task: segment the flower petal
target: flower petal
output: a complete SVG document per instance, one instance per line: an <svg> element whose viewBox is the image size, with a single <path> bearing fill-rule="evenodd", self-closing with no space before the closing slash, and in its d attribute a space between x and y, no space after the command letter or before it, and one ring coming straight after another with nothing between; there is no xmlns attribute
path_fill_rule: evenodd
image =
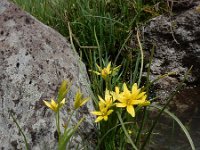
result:
<svg viewBox="0 0 200 150"><path fill-rule="evenodd" d="M108 116L107 115L103 117L106 122L108 120Z"/></svg>
<svg viewBox="0 0 200 150"><path fill-rule="evenodd" d="M59 103L62 105L66 104L65 103L65 98Z"/></svg>
<svg viewBox="0 0 200 150"><path fill-rule="evenodd" d="M102 112L98 111L92 111L91 114L96 115L102 115Z"/></svg>
<svg viewBox="0 0 200 150"><path fill-rule="evenodd" d="M145 102L145 100L132 100L131 103L131 105L137 105Z"/></svg>
<svg viewBox="0 0 200 150"><path fill-rule="evenodd" d="M125 103L116 103L116 107L126 107L128 105Z"/></svg>
<svg viewBox="0 0 200 150"><path fill-rule="evenodd" d="M84 98L86 99L83 99L80 105L81 106L83 106L87 101L88 103L89 98Z"/></svg>
<svg viewBox="0 0 200 150"><path fill-rule="evenodd" d="M51 106L56 107L57 107L58 104L52 99L51 100Z"/></svg>
<svg viewBox="0 0 200 150"><path fill-rule="evenodd" d="M114 110L109 110L107 113L107 115L110 115L113 111Z"/></svg>
<svg viewBox="0 0 200 150"><path fill-rule="evenodd" d="M142 98L145 94L147 92L142 92L136 96L136 99L138 99Z"/></svg>
<svg viewBox="0 0 200 150"><path fill-rule="evenodd" d="M95 120L96 123L101 121L103 118L104 117L100 116L96 118L98 119Z"/></svg>
<svg viewBox="0 0 200 150"><path fill-rule="evenodd" d="M133 93L137 92L138 86L137 88L137 83L134 83L132 87L132 93Z"/></svg>
<svg viewBox="0 0 200 150"><path fill-rule="evenodd" d="M119 94L120 90L119 92L119 87L116 86L115 89L115 93L118 94Z"/></svg>
<svg viewBox="0 0 200 150"><path fill-rule="evenodd" d="M150 104L150 101L146 101L143 103L139 104L140 107L147 106L151 105Z"/></svg>
<svg viewBox="0 0 200 150"><path fill-rule="evenodd" d="M99 100L103 103L105 104L105 101L98 95Z"/></svg>
<svg viewBox="0 0 200 150"><path fill-rule="evenodd" d="M110 100L111 98L110 91L106 89L105 94L105 100Z"/></svg>
<svg viewBox="0 0 200 150"><path fill-rule="evenodd" d="M47 101L43 100L43 101L47 107L51 108L52 107L50 103Z"/></svg>
<svg viewBox="0 0 200 150"><path fill-rule="evenodd" d="M125 92L123 92L125 96L130 96L130 92L127 87L126 83L124 83L123 86L123 91Z"/></svg>
<svg viewBox="0 0 200 150"><path fill-rule="evenodd" d="M100 72L101 72L102 68L97 64L96 65L97 67Z"/></svg>
<svg viewBox="0 0 200 150"><path fill-rule="evenodd" d="M133 117L135 117L135 111L133 106L132 105L128 105L127 108L127 112Z"/></svg>
<svg viewBox="0 0 200 150"><path fill-rule="evenodd" d="M111 63L110 61L106 68L108 72L109 71L110 73Z"/></svg>

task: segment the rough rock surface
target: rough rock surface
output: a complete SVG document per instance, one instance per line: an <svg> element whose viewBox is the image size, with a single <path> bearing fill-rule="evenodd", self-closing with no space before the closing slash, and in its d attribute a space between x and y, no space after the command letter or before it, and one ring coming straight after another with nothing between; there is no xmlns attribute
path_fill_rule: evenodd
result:
<svg viewBox="0 0 200 150"><path fill-rule="evenodd" d="M171 93L183 77L186 71L193 65L192 73L189 77L187 81L188 88L195 87L200 85L200 37L200 2L190 3L193 7L183 12L175 14L171 17L162 15L155 18L151 20L144 30L145 42L145 47L147 50L151 49L153 44L155 44L155 50L153 62L151 66L151 71L154 77L157 75L162 75L166 73L172 72L176 72L176 75L171 76L160 80L156 86L157 90L157 94L161 99L165 99L169 93ZM195 102L200 103L200 100L194 100Z"/></svg>
<svg viewBox="0 0 200 150"><path fill-rule="evenodd" d="M145 49L148 50L152 49L152 46L155 45L155 51L153 61L151 68L152 78L170 72L176 72L176 74L165 78L159 81L155 85L155 94L159 97L163 103L165 99L174 90L178 83L182 80L185 73L192 65L193 67L192 71L187 80L185 88L179 92L170 105L172 110L181 118L188 123L190 128L189 130L198 149L200 146L198 140L196 140L200 138L200 131L196 128L194 129L192 128L200 125L200 119L199 121L200 113L200 48L200 1L191 1L184 9L182 5L177 5L177 11L174 12L173 16L169 16L165 15L159 16L153 19L145 26L144 31L144 41ZM185 146L185 143L182 142L181 146ZM187 146L182 149L189 149Z"/></svg>
<svg viewBox="0 0 200 150"><path fill-rule="evenodd" d="M67 41L57 32L36 20L35 18L19 9L19 8L5 0L0 0L0 81L0 149L4 150L13 149L24 149L23 139L13 121L9 116L8 109L10 109L14 112L18 122L24 131L27 137L29 145L32 150L56 149L56 130L54 116L51 110L47 109L44 105L42 100L49 99L56 96L56 92L62 80L66 79L71 81L72 85L67 97L68 101L61 114L61 118L66 120L68 116L70 107L73 107L73 98L79 87L84 94L84 96L90 96L91 94L88 78L84 64L80 60L76 52L71 49ZM94 119L89 113L93 108L91 99L86 106L82 107L72 120L76 123L81 117L85 116L86 118L74 140L74 146L87 140L91 141L92 134L94 129L93 123Z"/></svg>

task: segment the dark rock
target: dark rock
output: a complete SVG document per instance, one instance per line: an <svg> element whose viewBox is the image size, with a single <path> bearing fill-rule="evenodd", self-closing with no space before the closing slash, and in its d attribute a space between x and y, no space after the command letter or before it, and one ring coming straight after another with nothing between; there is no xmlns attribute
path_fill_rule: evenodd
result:
<svg viewBox="0 0 200 150"><path fill-rule="evenodd" d="M62 80L66 79L70 81L72 85L67 97L68 101L61 114L61 118L65 120L69 114L69 109L73 107L73 98L79 87L86 97L91 96L90 86L85 66L81 61L76 52L72 50L69 43L58 33L52 29L36 20L35 18L19 9L19 8L5 0L1 0L0 5L0 84L0 148L9 149L22 149L24 146L23 139L13 121L9 116L8 109L10 109L14 112L18 122L25 133L27 137L29 145L31 150L56 149L56 139L54 136L56 129L54 116L53 112L44 106L43 101L55 97L59 86ZM72 118L73 122L78 122L83 115L87 118L80 128L80 131L76 135L72 144L74 147L81 143L92 138L92 133L94 133L94 127L93 123L94 119L89 112L94 109L91 100Z"/></svg>
<svg viewBox="0 0 200 150"><path fill-rule="evenodd" d="M200 13L197 9L199 6L197 2L192 4L196 5L180 14L176 15L170 17L162 15L152 19L149 23L145 28L144 32L145 40L144 45L145 43L145 49L147 50L151 49L153 44L156 44L153 62L151 66L151 71L153 75L152 79L156 75L160 75L171 72L176 72L176 74L163 80L159 81L159 89L163 89L163 93L167 91L171 92L178 83L182 80L187 69L193 66L192 73L189 77L187 81L189 85L193 86L194 85L198 86L200 83L200 73L199 75L200 67L200 41L199 43L200 35ZM157 94L162 98L160 99L164 99L167 97L162 94Z"/></svg>
<svg viewBox="0 0 200 150"><path fill-rule="evenodd" d="M162 15L157 17L153 19L145 26L144 33L144 50L149 51L155 44L155 51L152 65L151 66L152 80L161 75L171 72L177 73L162 79L155 83L154 87L156 96L158 97L163 104L166 103L166 98L174 91L176 86L180 83L183 78L186 71L192 66L193 66L191 73L186 80L184 89L180 90L173 100L170 104L169 109L177 115L183 122L188 124L188 129L191 134L196 145L197 150L200 146L198 140L196 140L200 138L200 130L196 128L194 129L200 122L199 117L200 119L200 1L190 1L187 6L182 6L183 3L178 4L178 0L174 8L178 8L182 11L175 11L173 16L168 16ZM184 139L186 139L184 134L179 135L180 133L184 133L180 130L176 130L174 137L177 139L181 138L181 142L175 143L174 147L170 147L174 149L182 147L181 149L188 149L190 147ZM167 141L159 141L160 137L156 143L158 143L157 148L163 149L170 146L169 144L161 144ZM168 130L172 125L170 124L166 125L166 122L159 121L161 122L161 126L165 125ZM165 132L168 136L168 133L173 130L171 129Z"/></svg>

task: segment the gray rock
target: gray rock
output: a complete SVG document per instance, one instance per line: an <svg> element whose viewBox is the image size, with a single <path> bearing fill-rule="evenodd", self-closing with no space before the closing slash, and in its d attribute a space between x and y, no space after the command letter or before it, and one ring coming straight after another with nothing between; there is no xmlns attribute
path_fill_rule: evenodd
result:
<svg viewBox="0 0 200 150"><path fill-rule="evenodd" d="M61 118L65 121L68 117L70 112L69 111L73 106L73 98L79 86L85 97L91 96L90 84L87 75L85 66L81 61L77 53L73 51L66 39L52 29L36 20L35 18L19 9L19 8L5 0L1 0L0 3L0 71L0 141L0 149L24 149L23 139L13 121L8 114L8 108L15 112L15 116L27 137L29 145L32 150L56 149L57 140L55 136L56 130L54 116L53 112L44 106L43 101L56 96L57 90L62 80L66 79L73 83L67 96L68 101L61 113ZM94 110L91 99L87 104L79 110L72 119L74 122L78 122L84 115L86 118L79 131L76 135L73 140L71 149L79 144L84 144L84 142L91 141L94 131L94 118L90 115L90 111ZM92 142L86 144L92 146Z"/></svg>

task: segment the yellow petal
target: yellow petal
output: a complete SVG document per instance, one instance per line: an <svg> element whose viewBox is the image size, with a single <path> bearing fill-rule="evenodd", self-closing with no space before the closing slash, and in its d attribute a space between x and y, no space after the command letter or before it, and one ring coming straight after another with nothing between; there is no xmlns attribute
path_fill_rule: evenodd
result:
<svg viewBox="0 0 200 150"><path fill-rule="evenodd" d="M98 75L101 75L101 73L96 71L90 70L92 72Z"/></svg>
<svg viewBox="0 0 200 150"><path fill-rule="evenodd" d="M58 108L58 104L52 99L51 98L51 103L50 103L46 101L44 101L45 105L55 112L59 109L56 108Z"/></svg>
<svg viewBox="0 0 200 150"><path fill-rule="evenodd" d="M81 106L83 106L87 101L88 103L89 98L84 98L86 99L83 99L80 105Z"/></svg>
<svg viewBox="0 0 200 150"><path fill-rule="evenodd" d="M131 103L131 105L137 105L145 102L145 100L132 100Z"/></svg>
<svg viewBox="0 0 200 150"><path fill-rule="evenodd" d="M121 66L120 64L119 66L118 66L114 68L113 67L112 74L114 76L115 76L119 70Z"/></svg>
<svg viewBox="0 0 200 150"><path fill-rule="evenodd" d="M136 96L136 99L138 99L142 98L145 94L147 92L142 92Z"/></svg>
<svg viewBox="0 0 200 150"><path fill-rule="evenodd" d="M63 105L65 104L65 97L61 102L60 104Z"/></svg>
<svg viewBox="0 0 200 150"><path fill-rule="evenodd" d="M100 116L96 118L98 119L95 120L96 123L101 121L104 117Z"/></svg>
<svg viewBox="0 0 200 150"><path fill-rule="evenodd" d="M105 100L109 99L110 101L111 98L110 91L106 89L105 94Z"/></svg>
<svg viewBox="0 0 200 150"><path fill-rule="evenodd" d="M105 101L99 96L98 95L99 100L103 103L105 104Z"/></svg>
<svg viewBox="0 0 200 150"><path fill-rule="evenodd" d="M136 98L140 92L140 88L139 90L136 83L132 86L132 93L131 97L134 99L138 99Z"/></svg>
<svg viewBox="0 0 200 150"><path fill-rule="evenodd" d="M126 107L127 106L126 103L116 103L116 107Z"/></svg>
<svg viewBox="0 0 200 150"><path fill-rule="evenodd" d="M51 108L51 107L50 103L44 100L43 101L47 107Z"/></svg>
<svg viewBox="0 0 200 150"><path fill-rule="evenodd" d="M116 94L119 94L119 87L116 86L115 89Z"/></svg>
<svg viewBox="0 0 200 150"><path fill-rule="evenodd" d="M137 92L138 86L137 88L137 83L134 83L132 87L132 93L133 93Z"/></svg>
<svg viewBox="0 0 200 150"><path fill-rule="evenodd" d="M127 108L127 112L133 117L135 117L135 111L133 106L132 105L128 105Z"/></svg>
<svg viewBox="0 0 200 150"><path fill-rule="evenodd" d="M111 62L110 61L106 68L109 72L111 67Z"/></svg>
<svg viewBox="0 0 200 150"><path fill-rule="evenodd" d="M139 104L140 107L147 106L151 105L150 104L150 101L146 101L143 103Z"/></svg>
<svg viewBox="0 0 200 150"><path fill-rule="evenodd" d="M146 101L147 95L144 95L141 99L144 101Z"/></svg>
<svg viewBox="0 0 200 150"><path fill-rule="evenodd" d="M104 103L100 101L99 102L99 107L100 111L104 109L106 107L105 103Z"/></svg>
<svg viewBox="0 0 200 150"><path fill-rule="evenodd" d="M127 96L131 95L130 94L130 92L127 87L126 83L124 83L123 86L124 95Z"/></svg>
<svg viewBox="0 0 200 150"><path fill-rule="evenodd" d="M108 120L108 116L105 116L103 117L106 122Z"/></svg>
<svg viewBox="0 0 200 150"><path fill-rule="evenodd" d="M92 111L91 114L96 115L101 115L103 114L99 111Z"/></svg>
<svg viewBox="0 0 200 150"><path fill-rule="evenodd" d="M113 111L114 110L109 110L107 113L107 115L110 115Z"/></svg>
<svg viewBox="0 0 200 150"><path fill-rule="evenodd" d="M127 99L127 98L121 95L118 95L118 99L116 99L122 103L126 103Z"/></svg>
<svg viewBox="0 0 200 150"><path fill-rule="evenodd" d="M51 100L51 106L56 107L57 107L58 104L52 99Z"/></svg>
<svg viewBox="0 0 200 150"><path fill-rule="evenodd" d="M97 67L100 72L101 72L102 68L100 66L99 67L97 63L96 65Z"/></svg>

